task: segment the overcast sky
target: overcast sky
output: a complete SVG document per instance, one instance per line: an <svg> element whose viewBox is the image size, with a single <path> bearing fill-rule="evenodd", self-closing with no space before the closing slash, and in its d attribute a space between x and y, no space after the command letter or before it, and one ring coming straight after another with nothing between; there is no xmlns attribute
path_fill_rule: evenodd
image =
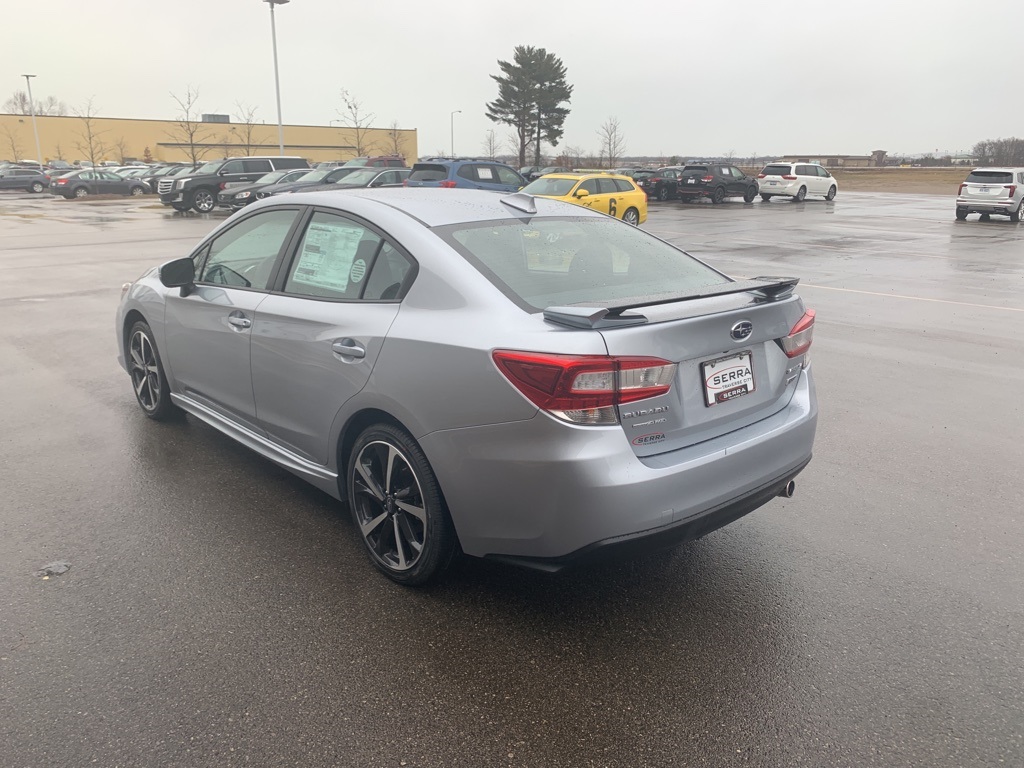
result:
<svg viewBox="0 0 1024 768"><path fill-rule="evenodd" d="M1024 5L1017 0L997 0L969 5L960 0L639 0L511 0L294 0L276 10L284 123L323 124L339 117L339 90L346 87L376 118L376 124L418 128L420 155L450 150L450 115L454 109L456 153L480 153L486 131L494 126L503 140L511 130L487 121L484 104L496 97L496 59L511 59L516 44L542 46L562 59L574 89L563 144L597 152L597 129L610 115L619 118L629 154L698 156L727 154L839 153L965 151L982 139L1024 134L1024 64ZM18 73L37 73L33 86L36 99L52 95L75 107L91 97L103 116L172 118L176 109L170 95L198 85L202 112L235 112L237 100L257 107L257 119L276 123L269 10L262 0L35 0L4 3L4 41L0 49L0 102L25 85Z"/></svg>

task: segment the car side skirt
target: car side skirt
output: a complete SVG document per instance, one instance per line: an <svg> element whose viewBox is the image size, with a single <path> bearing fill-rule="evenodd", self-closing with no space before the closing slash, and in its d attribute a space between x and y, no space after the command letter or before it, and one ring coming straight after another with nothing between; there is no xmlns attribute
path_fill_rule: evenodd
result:
<svg viewBox="0 0 1024 768"><path fill-rule="evenodd" d="M174 403L188 413L196 417L264 457L296 475L335 498L340 500L340 495L337 474L322 466L309 461L285 449L262 436L238 424L231 421L209 408L186 396L172 393L171 398Z"/></svg>

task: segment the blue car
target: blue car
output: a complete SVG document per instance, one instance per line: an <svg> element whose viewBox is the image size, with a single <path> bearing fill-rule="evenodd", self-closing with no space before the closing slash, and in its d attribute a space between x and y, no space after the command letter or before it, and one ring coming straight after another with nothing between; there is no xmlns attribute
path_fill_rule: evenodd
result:
<svg viewBox="0 0 1024 768"><path fill-rule="evenodd" d="M414 164L410 176L404 183L407 187L434 187L476 189L503 192L516 192L528 182L511 167L501 163L484 159L471 159L431 158Z"/></svg>

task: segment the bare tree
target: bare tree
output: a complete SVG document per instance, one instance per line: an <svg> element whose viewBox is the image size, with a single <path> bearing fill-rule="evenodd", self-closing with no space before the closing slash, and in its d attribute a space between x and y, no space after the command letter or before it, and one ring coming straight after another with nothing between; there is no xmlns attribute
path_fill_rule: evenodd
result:
<svg viewBox="0 0 1024 768"><path fill-rule="evenodd" d="M74 134L79 138L75 143L76 149L85 155L93 166L97 166L108 148L101 138L106 132L98 128L96 112L92 96L83 106L74 110L75 115L81 122L80 130Z"/></svg>
<svg viewBox="0 0 1024 768"><path fill-rule="evenodd" d="M55 159L61 160L65 160L64 153L61 145L58 142L55 146Z"/></svg>
<svg viewBox="0 0 1024 768"><path fill-rule="evenodd" d="M483 149L485 154L488 158L493 160L500 151L500 142L497 137L494 129L489 129L485 134L485 138L482 144Z"/></svg>
<svg viewBox="0 0 1024 768"><path fill-rule="evenodd" d="M68 109L65 103L52 96L49 96L42 100L35 100L35 114L42 116L59 116L68 114ZM17 91L3 103L2 111L13 114L31 114L31 107L27 93L23 91Z"/></svg>
<svg viewBox="0 0 1024 768"><path fill-rule="evenodd" d="M357 156L365 156L376 149L376 144L370 140L369 136L373 126L375 114L365 112L360 101L351 95L346 89L342 89L340 95L345 109L337 111L344 121L348 123L348 129L351 133L353 145Z"/></svg>
<svg viewBox="0 0 1024 768"><path fill-rule="evenodd" d="M5 145L10 148L11 155L10 160L17 161L22 157L22 150L19 137L16 131L13 131L9 125L3 126L3 134L5 141Z"/></svg>
<svg viewBox="0 0 1024 768"><path fill-rule="evenodd" d="M245 156L253 155L253 150L265 144L264 140L257 138L257 127L256 116L257 108L240 102L236 102L236 111L234 118L238 121L238 125L230 129L231 134L242 149Z"/></svg>
<svg viewBox="0 0 1024 768"><path fill-rule="evenodd" d="M387 130L388 150L388 154L405 157L404 146L404 138L399 127L397 119L392 121Z"/></svg>
<svg viewBox="0 0 1024 768"><path fill-rule="evenodd" d="M166 135L186 150L192 163L196 164L213 149L208 143L214 135L213 130L206 124L201 122L198 104L199 92L197 87L189 85L184 96L180 97L171 92L171 97L177 104L179 108L179 113L174 123L174 128Z"/></svg>
<svg viewBox="0 0 1024 768"><path fill-rule="evenodd" d="M116 152L117 157L121 165L126 165L126 157L129 155L127 142L123 136L122 136L112 143L112 147Z"/></svg>
<svg viewBox="0 0 1024 768"><path fill-rule="evenodd" d="M610 168L614 166L616 162L626 151L626 142L617 117L610 116L597 132L601 140L600 152L602 163L606 158Z"/></svg>
<svg viewBox="0 0 1024 768"><path fill-rule="evenodd" d="M582 167L583 165L585 154L585 150L578 146L567 146L564 153L568 159L568 165L573 168Z"/></svg>

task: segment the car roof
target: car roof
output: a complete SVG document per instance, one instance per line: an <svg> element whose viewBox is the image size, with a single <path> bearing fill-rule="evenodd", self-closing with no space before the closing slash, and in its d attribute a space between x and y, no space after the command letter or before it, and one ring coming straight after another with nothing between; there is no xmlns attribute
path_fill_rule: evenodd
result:
<svg viewBox="0 0 1024 768"><path fill-rule="evenodd" d="M303 192L301 202L306 205L345 210L364 216L372 216L374 209L388 208L403 213L428 227L438 227L453 224L501 220L521 220L524 214L522 210L501 202L510 195L483 190L393 187L388 189L357 188L340 193L335 190ZM538 216L573 216L604 217L605 215L588 209L543 197L526 195L534 201ZM295 200L282 200L272 197L251 205L263 207L268 204L296 204Z"/></svg>
<svg viewBox="0 0 1024 768"><path fill-rule="evenodd" d="M632 181L628 176L621 174L617 174L610 172L578 172L571 171L567 172L545 174L542 178L562 178L576 180L584 180L592 178L608 178L623 179L628 181Z"/></svg>
<svg viewBox="0 0 1024 768"><path fill-rule="evenodd" d="M989 171L994 172L1009 172L1014 173L1024 171L1024 167L976 167L969 172L972 173L980 171L985 172Z"/></svg>

